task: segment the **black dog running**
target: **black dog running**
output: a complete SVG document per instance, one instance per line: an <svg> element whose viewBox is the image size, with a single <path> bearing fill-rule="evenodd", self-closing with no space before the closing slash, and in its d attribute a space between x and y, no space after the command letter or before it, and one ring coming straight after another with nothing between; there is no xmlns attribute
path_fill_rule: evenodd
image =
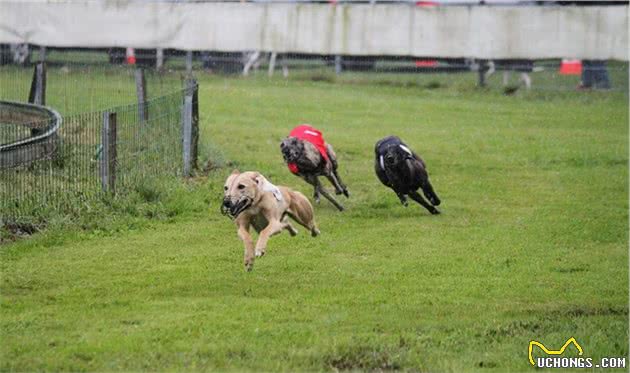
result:
<svg viewBox="0 0 630 373"><path fill-rule="evenodd" d="M380 181L385 185L393 189L404 206L408 206L407 196L417 202L428 210L432 214L438 214L441 212L434 207L441 203L430 182L424 161L396 136L389 136L378 141L375 147L375 171ZM425 197L431 202L429 203L416 191L421 188Z"/></svg>

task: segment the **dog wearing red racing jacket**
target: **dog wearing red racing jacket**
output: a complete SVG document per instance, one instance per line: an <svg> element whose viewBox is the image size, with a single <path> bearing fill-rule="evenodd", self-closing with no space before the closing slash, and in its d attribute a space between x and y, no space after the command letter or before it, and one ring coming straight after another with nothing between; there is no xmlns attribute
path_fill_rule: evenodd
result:
<svg viewBox="0 0 630 373"><path fill-rule="evenodd" d="M349 198L349 193L346 187L341 180L337 172L338 165L337 158L332 146L325 141L320 131L307 124L301 124L293 129L290 133L288 137L281 142L280 146L283 157L290 171L301 178L314 187L314 196L315 202L319 203L321 194L332 203L338 210L343 211L344 207L331 196L323 187L317 176L325 176L334 185L336 194L343 194Z"/></svg>

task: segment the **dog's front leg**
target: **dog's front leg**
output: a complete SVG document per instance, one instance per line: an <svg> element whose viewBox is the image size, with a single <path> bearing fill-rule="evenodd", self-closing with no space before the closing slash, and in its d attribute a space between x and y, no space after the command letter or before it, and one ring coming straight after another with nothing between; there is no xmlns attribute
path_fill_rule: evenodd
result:
<svg viewBox="0 0 630 373"><path fill-rule="evenodd" d="M286 222L285 224L275 219L274 220L270 220L268 225L260 232L258 240L256 244L255 251L255 256L258 257L265 255L267 243L270 237L282 231L286 226Z"/></svg>
<svg viewBox="0 0 630 373"><path fill-rule="evenodd" d="M396 192L397 195L400 200L401 204L405 207L409 206L408 205L408 203L406 195L401 193Z"/></svg>
<svg viewBox="0 0 630 373"><path fill-rule="evenodd" d="M253 240L249 232L249 224L245 223L238 224L238 234L239 238L243 241L245 247L244 254L244 266L247 271L251 271L253 267L255 255L254 257L254 245Z"/></svg>
<svg viewBox="0 0 630 373"><path fill-rule="evenodd" d="M318 186L319 182L317 178L317 176L310 175L310 176L303 177L305 181L314 187L314 192L313 197L315 202L319 204L320 200L320 195Z"/></svg>
<svg viewBox="0 0 630 373"><path fill-rule="evenodd" d="M322 195L332 203L338 210L343 211L344 211L344 207L335 200L324 188L317 177L315 177L315 185L316 191Z"/></svg>

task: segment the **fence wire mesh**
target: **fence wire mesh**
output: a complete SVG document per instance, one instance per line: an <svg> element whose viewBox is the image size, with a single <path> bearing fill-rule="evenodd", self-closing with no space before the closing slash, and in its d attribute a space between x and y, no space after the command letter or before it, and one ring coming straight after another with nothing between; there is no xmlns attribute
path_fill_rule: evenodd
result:
<svg viewBox="0 0 630 373"><path fill-rule="evenodd" d="M72 62L65 61L69 56L61 51L57 56L51 52L47 57L46 106L59 112L62 119L58 129L40 141L30 141L38 134L53 126L54 118L47 118L44 114L27 116L20 108L28 98L33 68L28 66L11 64L0 66L0 161L0 222L31 220L47 216L49 211L73 211L77 205L87 204L105 195L101 183L100 171L103 154L102 130L104 113L116 113L117 123L116 193L122 195L158 177L182 175L182 133L183 103L187 90L183 88L181 74L146 71L147 100L139 103L136 90L135 68L123 65L110 66L107 61L94 60L93 52L90 61ZM16 145L21 139L27 143ZM76 51L72 56L83 56Z"/></svg>

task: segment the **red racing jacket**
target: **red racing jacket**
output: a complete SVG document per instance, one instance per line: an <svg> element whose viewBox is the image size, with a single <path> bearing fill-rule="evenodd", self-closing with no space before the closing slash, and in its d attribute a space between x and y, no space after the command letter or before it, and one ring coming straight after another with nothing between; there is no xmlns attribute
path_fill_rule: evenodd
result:
<svg viewBox="0 0 630 373"><path fill-rule="evenodd" d="M301 124L296 127L290 132L289 136L297 138L304 141L307 141L314 145L319 151L322 157L323 157L327 163L329 160L326 147L326 143L321 132L318 130L307 124ZM299 172L297 164L293 163L289 163L288 167L291 172L295 174Z"/></svg>

